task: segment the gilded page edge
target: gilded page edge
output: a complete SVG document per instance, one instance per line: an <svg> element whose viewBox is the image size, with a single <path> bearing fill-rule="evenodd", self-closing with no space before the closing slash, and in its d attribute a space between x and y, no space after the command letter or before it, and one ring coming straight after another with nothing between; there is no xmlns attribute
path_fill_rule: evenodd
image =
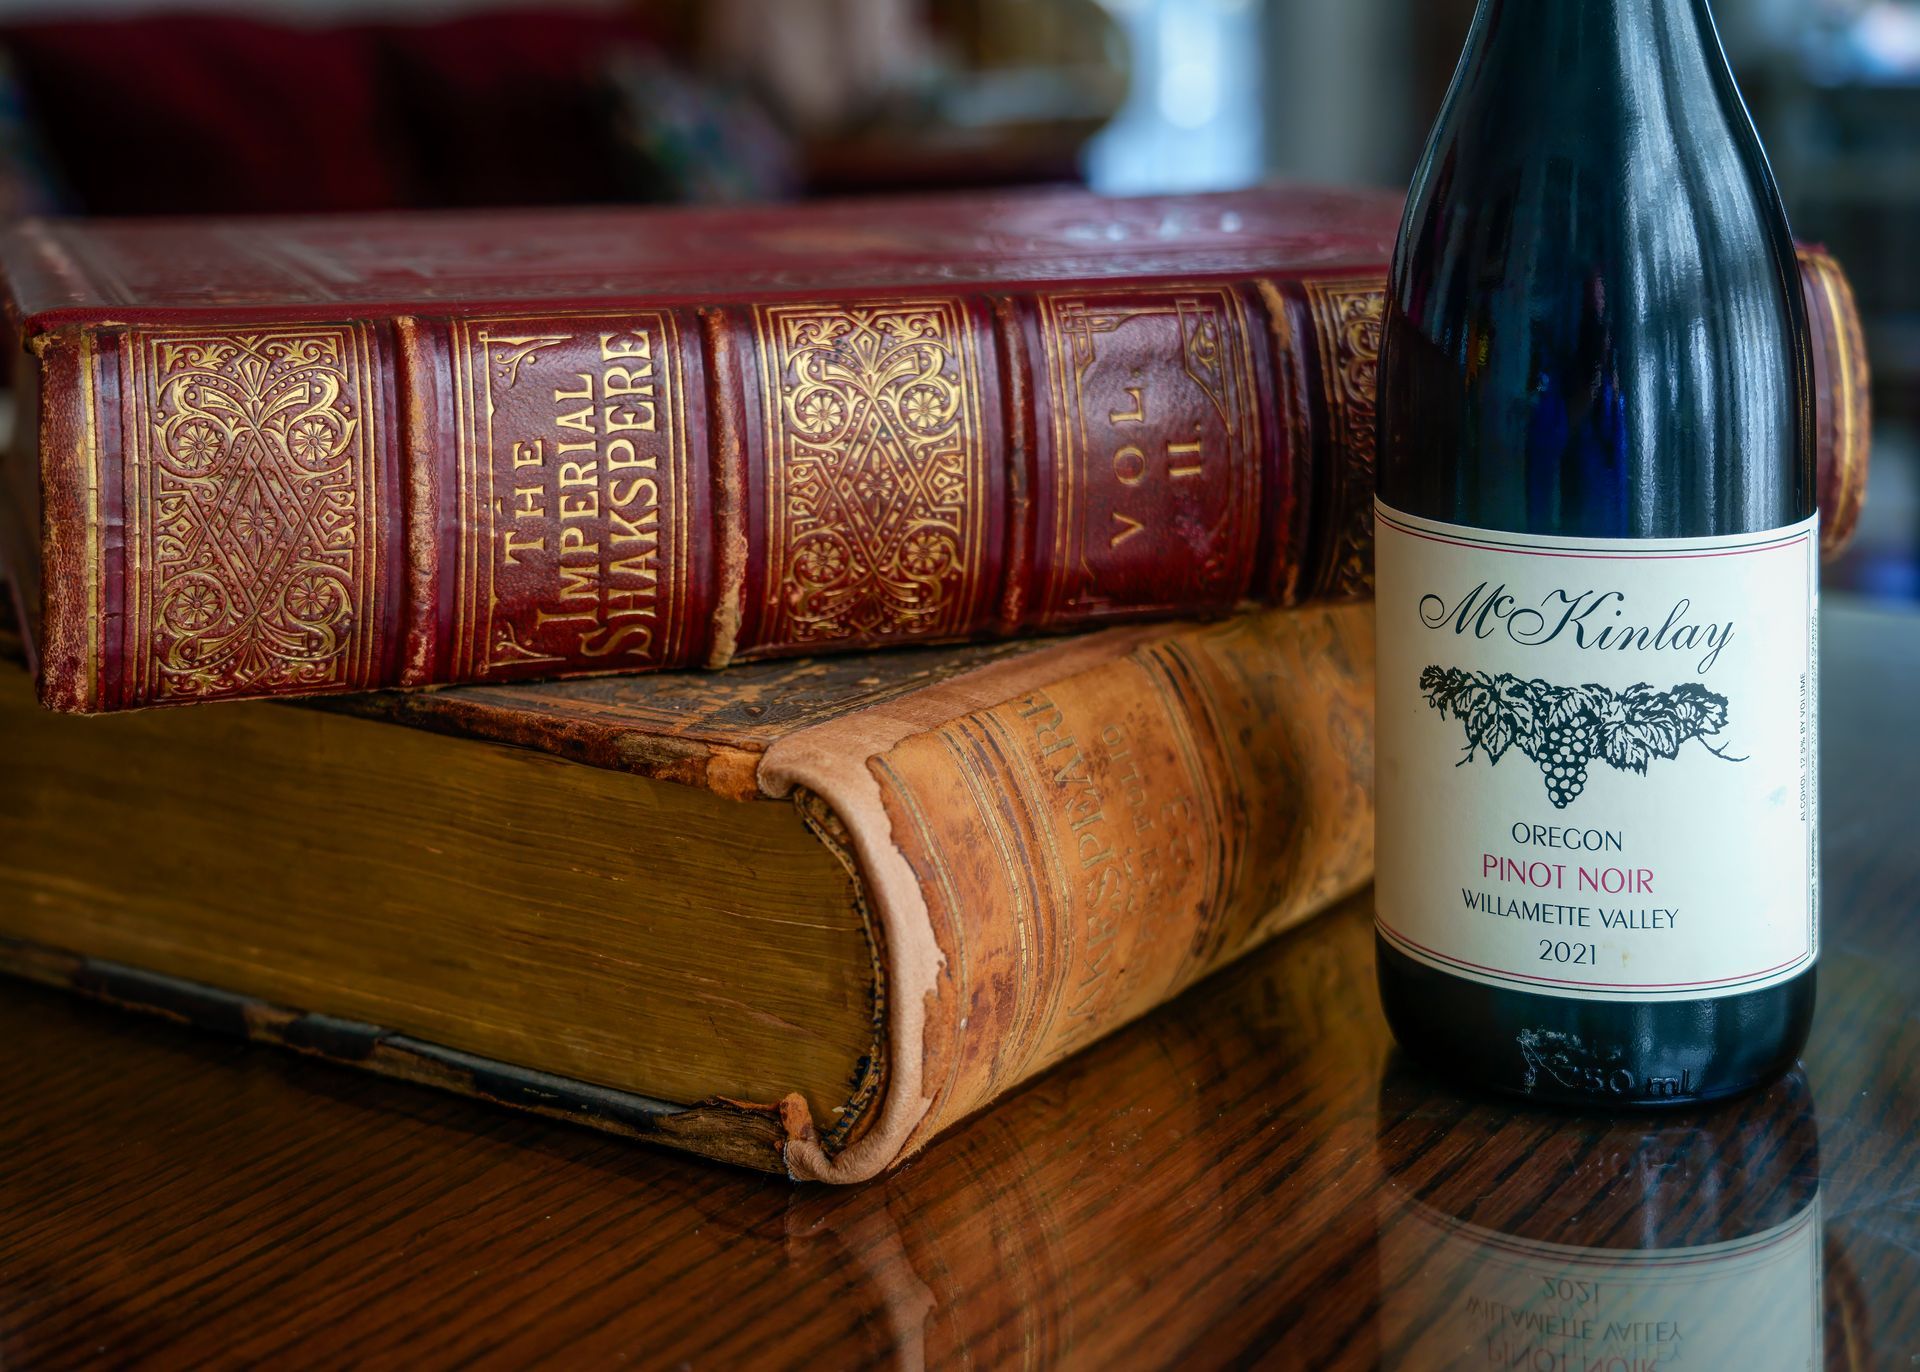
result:
<svg viewBox="0 0 1920 1372"><path fill-rule="evenodd" d="M1837 260L1824 250L1803 246L1796 253L1810 313L1824 316L1824 326L1812 326L1816 350L1825 342L1826 360L1835 377L1825 390L1817 386L1813 404L1830 408L1835 440L1826 459L1837 500L1833 509L1821 509L1821 559L1830 562L1846 550L1855 532L1864 501L1871 454L1871 374L1861 317L1852 285Z"/></svg>

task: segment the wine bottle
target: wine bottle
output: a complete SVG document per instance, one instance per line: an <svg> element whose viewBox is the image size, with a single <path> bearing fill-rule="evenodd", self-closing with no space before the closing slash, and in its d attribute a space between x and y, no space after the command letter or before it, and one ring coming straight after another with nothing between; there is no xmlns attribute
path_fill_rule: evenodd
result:
<svg viewBox="0 0 1920 1372"><path fill-rule="evenodd" d="M1392 272L1381 358L1378 467L1377 951L1380 992L1395 1035L1414 1056L1500 1092L1577 1104L1654 1105L1726 1096L1772 1078L1799 1054L1813 1013L1817 951L1816 528L1809 339L1785 212L1703 0L1483 0L1409 198Z"/></svg>

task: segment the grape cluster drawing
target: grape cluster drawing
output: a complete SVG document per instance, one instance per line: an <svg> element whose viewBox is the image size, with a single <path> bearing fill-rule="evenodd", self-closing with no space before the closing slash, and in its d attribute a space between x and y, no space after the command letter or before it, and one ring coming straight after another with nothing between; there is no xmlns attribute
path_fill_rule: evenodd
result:
<svg viewBox="0 0 1920 1372"><path fill-rule="evenodd" d="M1706 750L1731 763L1744 761L1707 741L1728 725L1728 699L1690 681L1660 692L1644 682L1616 691L1603 685L1560 686L1541 680L1430 666L1421 673L1420 690L1428 705L1465 726L1467 745L1461 766L1483 753L1491 766L1515 748L1540 768L1551 803L1564 810L1585 788L1590 763L1599 761L1619 770L1645 776L1652 760L1676 758L1681 747L1697 738Z"/></svg>

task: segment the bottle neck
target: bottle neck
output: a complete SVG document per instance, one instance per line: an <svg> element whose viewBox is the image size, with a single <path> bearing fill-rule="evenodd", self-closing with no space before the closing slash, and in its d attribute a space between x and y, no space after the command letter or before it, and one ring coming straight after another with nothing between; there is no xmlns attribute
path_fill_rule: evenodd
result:
<svg viewBox="0 0 1920 1372"><path fill-rule="evenodd" d="M1471 102L1527 111L1571 137L1586 137L1602 126L1617 128L1628 142L1656 135L1686 139L1699 133L1688 124L1709 105L1746 118L1706 0L1480 0L1461 73ZM1525 137L1525 128L1515 128L1512 136Z"/></svg>
<svg viewBox="0 0 1920 1372"><path fill-rule="evenodd" d="M1612 51L1619 67L1644 67L1648 62L1703 57L1724 63L1708 0L1479 0L1474 21L1475 42L1510 49L1515 42L1532 45L1532 60L1577 58L1584 52L1590 65L1596 46ZM1527 51L1512 51L1517 60L1528 60Z"/></svg>

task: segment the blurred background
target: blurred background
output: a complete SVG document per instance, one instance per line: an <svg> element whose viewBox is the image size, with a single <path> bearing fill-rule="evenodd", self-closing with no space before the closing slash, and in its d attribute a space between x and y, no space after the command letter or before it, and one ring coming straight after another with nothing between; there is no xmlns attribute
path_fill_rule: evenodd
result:
<svg viewBox="0 0 1920 1372"><path fill-rule="evenodd" d="M536 203L723 201L1080 180L1114 194L1232 188L1271 179L1403 186L1447 83L1474 7L1470 0L578 0L530 5L466 0L192 0L191 7L129 0L0 0L0 213L287 212ZM1920 598L1920 144L1920 0L1716 0L1715 13L1803 239L1826 242L1850 272L1866 318L1877 420L1871 490L1855 549L1829 573L1833 585L1893 599Z"/></svg>

